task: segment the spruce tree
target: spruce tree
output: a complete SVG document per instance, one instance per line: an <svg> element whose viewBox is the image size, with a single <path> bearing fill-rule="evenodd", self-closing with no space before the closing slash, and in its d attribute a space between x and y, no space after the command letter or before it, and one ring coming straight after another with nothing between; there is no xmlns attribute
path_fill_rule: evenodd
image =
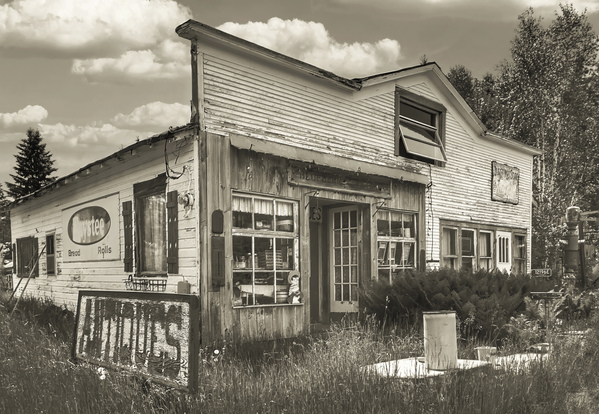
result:
<svg viewBox="0 0 599 414"><path fill-rule="evenodd" d="M8 195L17 199L32 193L56 180L50 175L57 170L54 166L54 161L50 152L46 148L46 144L42 142L42 138L39 131L29 128L27 131L27 138L23 139L17 146L18 152L15 156L16 160L16 166L14 167L16 174L10 174L15 183L6 182Z"/></svg>

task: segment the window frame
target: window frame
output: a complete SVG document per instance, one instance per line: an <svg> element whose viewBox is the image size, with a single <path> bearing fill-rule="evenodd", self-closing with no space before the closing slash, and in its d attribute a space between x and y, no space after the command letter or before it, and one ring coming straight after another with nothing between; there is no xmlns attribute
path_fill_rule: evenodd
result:
<svg viewBox="0 0 599 414"><path fill-rule="evenodd" d="M395 155L413 159L443 167L447 161L445 146L445 138L446 108L439 103L431 100L400 87L396 85L395 94L395 125L394 129L395 147ZM415 109L429 114L433 120L430 124L402 115L401 107L403 103ZM423 144L437 149L440 155L419 153L417 149L409 149L412 144ZM435 139L423 138L417 137L418 133L413 128L421 129L433 134ZM412 136L408 136L403 129L411 130L417 134Z"/></svg>
<svg viewBox="0 0 599 414"><path fill-rule="evenodd" d="M512 251L512 269L517 269L512 273L519 274L517 273L527 274L527 239L526 234L519 233L517 232L513 232ZM518 244L518 238L522 238L523 244L521 245ZM517 256L518 249L520 251ZM518 255L521 254L521 256Z"/></svg>
<svg viewBox="0 0 599 414"><path fill-rule="evenodd" d="M524 257L519 260L524 263L520 266L527 270L528 261L527 252L527 231L521 228L513 228L501 226L496 226L474 223L458 222L446 220L440 220L440 234L439 261L441 267L450 267L458 270L462 268L463 258L473 256L463 256L462 251L462 233L464 230L469 231L474 231L476 243L474 247L475 255L472 260L473 264L473 271L483 269L482 261L486 261L491 263L491 267L485 269L489 271L494 271L498 266L496 251L497 245L497 233L500 232L512 233L511 251L509 251L512 269L515 269L515 260L517 259L515 249L517 248L516 237L522 237L524 244ZM447 229L454 230L458 236L456 243L456 255L444 255L445 231ZM481 249L482 243L481 234L488 234L490 246L489 256L481 256ZM445 266L447 259L454 261L461 266L458 267Z"/></svg>
<svg viewBox="0 0 599 414"><path fill-rule="evenodd" d="M291 305L287 300L292 274L299 273L300 228L299 217L299 202L296 200L260 194L232 192L232 217L231 233L233 250L232 276L234 291L232 301L233 307L238 308ZM250 201L252 211L242 211L240 202L239 211L235 209L235 199ZM292 210L290 215L279 214L278 205L288 205ZM264 207L272 206L272 213L258 212L256 200ZM262 250L258 248L269 240L269 248ZM269 296L264 293L268 290L272 291L272 303ZM251 250L243 249L249 240ZM287 256L287 261L283 257L283 250ZM300 293L302 288L300 276ZM272 278L272 284L267 282Z"/></svg>
<svg viewBox="0 0 599 414"><path fill-rule="evenodd" d="M402 271L418 268L418 212L414 211L397 209L381 208L375 213L376 243L377 258L376 260L378 280L384 279L391 284L395 275ZM379 217L383 214L387 214L388 234L384 234L379 229ZM400 221L401 225L399 234L393 235L393 222L392 218L394 214L401 217ZM408 259L402 259L402 263L396 263L396 255L399 250L403 258L406 246L412 246L408 254ZM409 223L413 223L411 227L405 227L405 223ZM411 216L410 221L403 218L407 216ZM410 265L409 259L411 255L413 259ZM391 251L393 251L393 260L391 260ZM409 235L406 230L410 230Z"/></svg>
<svg viewBox="0 0 599 414"><path fill-rule="evenodd" d="M35 278L39 276L39 259L38 261L39 250L38 239L34 236L30 236L26 237L18 238L15 241L16 251L13 258L16 263L16 273L19 278L28 278L31 271L31 266L35 266L35 270L31 274L31 278ZM31 253L31 255L26 257L27 253Z"/></svg>
<svg viewBox="0 0 599 414"><path fill-rule="evenodd" d="M56 250L55 248L56 246L55 241L56 243L55 233L54 232L50 233L47 233L45 238L46 248L45 252L46 254L46 276L57 276L56 267L56 253L55 255Z"/></svg>
<svg viewBox="0 0 599 414"><path fill-rule="evenodd" d="M136 275L147 277L166 277L168 274L168 264L167 243L168 239L167 232L167 225L168 221L167 212L166 175L162 174L155 178L147 181L134 184L134 211L135 215L134 226L134 235L135 245L134 250ZM145 264L143 251L144 245L142 238L144 227L144 212L142 208L143 205L142 200L155 195L162 195L164 198L164 220L162 232L163 238L163 247L160 251L163 256L164 271L160 270L142 270Z"/></svg>

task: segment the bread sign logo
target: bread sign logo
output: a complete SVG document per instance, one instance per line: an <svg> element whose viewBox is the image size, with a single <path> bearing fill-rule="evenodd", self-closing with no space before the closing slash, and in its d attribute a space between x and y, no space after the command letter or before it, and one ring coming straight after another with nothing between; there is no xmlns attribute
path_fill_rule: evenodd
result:
<svg viewBox="0 0 599 414"><path fill-rule="evenodd" d="M70 240L79 245L89 245L97 243L106 237L110 229L111 221L109 214L104 208L97 206L91 206L79 210L71 216L68 225L68 233Z"/></svg>

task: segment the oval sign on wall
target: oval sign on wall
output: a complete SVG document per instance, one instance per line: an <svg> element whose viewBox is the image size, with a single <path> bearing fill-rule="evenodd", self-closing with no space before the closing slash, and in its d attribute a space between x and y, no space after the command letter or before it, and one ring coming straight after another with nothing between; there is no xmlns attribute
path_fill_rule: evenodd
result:
<svg viewBox="0 0 599 414"><path fill-rule="evenodd" d="M79 245L88 245L96 243L102 240L109 232L111 224L111 220L109 214L104 208L97 206L90 206L79 210L73 214L69 220L68 227L68 234L71 241Z"/></svg>

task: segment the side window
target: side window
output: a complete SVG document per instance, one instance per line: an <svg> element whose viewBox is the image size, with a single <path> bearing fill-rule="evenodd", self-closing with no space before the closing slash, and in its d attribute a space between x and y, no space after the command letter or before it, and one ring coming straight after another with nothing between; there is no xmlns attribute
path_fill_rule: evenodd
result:
<svg viewBox="0 0 599 414"><path fill-rule="evenodd" d="M457 251L458 243L458 230L455 228L443 227L442 234L442 246L441 250L442 254L442 266L454 269L458 269L458 249Z"/></svg>
<svg viewBox="0 0 599 414"><path fill-rule="evenodd" d="M39 273L38 252L38 240L34 237L28 237L24 238L16 239L16 246L17 250L16 254L17 260L17 273L18 277L29 277L30 273L32 277L38 277Z"/></svg>
<svg viewBox="0 0 599 414"><path fill-rule="evenodd" d="M234 306L274 304L287 304L290 297L290 291L296 289L300 294L299 277L299 239L298 202L271 198L236 194L232 197L232 211L233 227L232 231L233 251L233 262Z"/></svg>
<svg viewBox="0 0 599 414"><path fill-rule="evenodd" d="M492 232L488 231L482 231L482 229L479 233L479 241L478 245L479 249L479 269L493 270L493 264L493 247L492 243L493 237Z"/></svg>
<svg viewBox="0 0 599 414"><path fill-rule="evenodd" d="M526 265L527 261L526 259L527 257L526 235L514 235L513 256L513 272L517 274L525 274L527 271Z"/></svg>
<svg viewBox="0 0 599 414"><path fill-rule="evenodd" d="M447 161L444 144L445 108L440 104L398 87L395 92L395 155L401 156L440 165Z"/></svg>
<svg viewBox="0 0 599 414"><path fill-rule="evenodd" d="M124 271L133 272L135 261L135 272L137 276L165 276L169 273L178 273L178 252L177 191L166 192L166 176L163 174L154 179L134 185L134 201L123 201L122 208L124 231Z"/></svg>
<svg viewBox="0 0 599 414"><path fill-rule="evenodd" d="M46 268L48 276L55 276L56 274L55 248L55 234L47 234L46 237Z"/></svg>
<svg viewBox="0 0 599 414"><path fill-rule="evenodd" d="M376 215L378 258L378 270L379 280L385 280L392 284L393 274L399 270L416 268L417 259L416 255L417 247L417 214L410 212L406 212L387 210L379 210Z"/></svg>
<svg viewBox="0 0 599 414"><path fill-rule="evenodd" d="M471 229L462 229L461 232L461 267L465 269L474 270L476 269L476 243L475 230Z"/></svg>

